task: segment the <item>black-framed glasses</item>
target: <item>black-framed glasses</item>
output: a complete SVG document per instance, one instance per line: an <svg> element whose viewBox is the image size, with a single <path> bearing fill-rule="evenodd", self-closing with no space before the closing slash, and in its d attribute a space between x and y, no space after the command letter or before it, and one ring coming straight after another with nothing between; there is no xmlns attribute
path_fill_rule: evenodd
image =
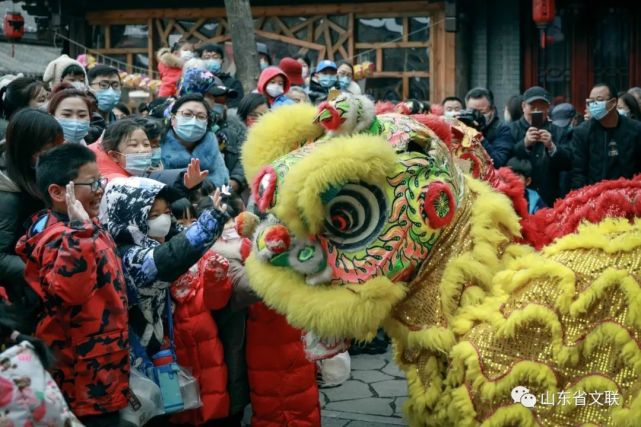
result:
<svg viewBox="0 0 641 427"><path fill-rule="evenodd" d="M88 183L84 183L74 182L74 185L83 185L90 186L91 191L95 193L96 192L100 189L104 189L106 186L108 182L108 178L100 178Z"/></svg>
<svg viewBox="0 0 641 427"><path fill-rule="evenodd" d="M102 81L95 83L93 83L93 85L97 85L100 89L106 90L110 88L110 87L115 90L120 90L121 88L121 83L118 81L114 81L110 82L106 80L102 80Z"/></svg>
<svg viewBox="0 0 641 427"><path fill-rule="evenodd" d="M196 114L193 112L188 110L185 110L181 111L177 111L176 115L177 115L189 120L195 117L197 121L207 121L209 117L205 114L200 113Z"/></svg>

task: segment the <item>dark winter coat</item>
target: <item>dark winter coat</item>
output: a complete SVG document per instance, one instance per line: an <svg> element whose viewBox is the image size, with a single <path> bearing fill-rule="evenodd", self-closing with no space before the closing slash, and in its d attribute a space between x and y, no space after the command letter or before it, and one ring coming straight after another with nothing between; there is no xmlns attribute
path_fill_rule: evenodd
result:
<svg viewBox="0 0 641 427"><path fill-rule="evenodd" d="M223 153L226 166L229 172L229 178L239 183L240 187L238 193L242 193L247 187L247 183L244 172L241 160L241 150L246 137L247 128L236 115L228 115L227 119L224 124L216 133L219 144L220 151Z"/></svg>
<svg viewBox="0 0 641 427"><path fill-rule="evenodd" d="M532 167L532 181L529 187L538 193L547 206L553 206L555 200L561 195L560 180L561 171L569 170L571 166L570 148L567 131L563 128L559 127L548 121L542 128L551 133L553 142L557 148L552 156L542 143L536 143L529 148L525 148L524 137L530 125L523 117L517 121L510 124L512 134L517 141L514 154L517 158L530 160Z"/></svg>
<svg viewBox="0 0 641 427"><path fill-rule="evenodd" d="M224 86L237 92L237 97L233 99L232 98L228 98L226 103L227 107L231 109L238 108L239 104L241 100L244 96L244 90L242 84L239 80L227 73L222 73L222 72L215 75L220 78Z"/></svg>
<svg viewBox="0 0 641 427"><path fill-rule="evenodd" d="M34 308L34 295L29 290L24 279L24 261L15 253L15 247L18 240L25 233L27 228L25 224L33 214L39 211L44 207L41 201L30 196L24 192L10 179L6 173L4 155L0 159L0 285L4 285L10 301L18 307L18 312L26 314L27 310ZM26 333L32 333L35 326L30 315L26 315L24 319L28 322Z"/></svg>
<svg viewBox="0 0 641 427"><path fill-rule="evenodd" d="M167 335L164 329L163 322L167 315L166 310L167 289L172 282L190 269L211 246L220 235L228 216L217 211L206 211L201 214L196 222L187 229L162 244L148 237L148 216L155 198L161 196L172 202L172 196L167 191L165 185L153 180L145 178L130 177L115 179L108 184L101 205L101 220L105 223L116 241L123 266L129 299L130 329L136 335L151 358L159 349Z"/></svg>
<svg viewBox="0 0 641 427"><path fill-rule="evenodd" d="M330 88L326 88L320 85L321 84L317 81L311 78L309 86L308 93L310 99L313 104L318 104L326 100L329 93ZM334 88L338 89L338 83L336 83Z"/></svg>
<svg viewBox="0 0 641 427"><path fill-rule="evenodd" d="M95 415L118 411L127 405L126 393L129 383L129 369L127 301L125 281L114 242L108 232L96 221L68 221L66 215L58 214L48 210L36 215L27 234L20 239L16 249L26 263L25 279L43 301L44 312L38 322L35 334L54 350L58 361L51 372L74 413L79 416Z"/></svg>
<svg viewBox="0 0 641 427"><path fill-rule="evenodd" d="M509 126L501 122L495 114L490 124L483 130L484 137L482 144L492 159L495 167L497 169L506 165L508 160L512 157L515 141L510 131Z"/></svg>
<svg viewBox="0 0 641 427"><path fill-rule="evenodd" d="M604 128L598 121L591 119L577 127L573 131L571 146L572 150L572 160L571 187L574 189L593 184L605 179L630 178L634 175L641 172L641 123L620 115L617 127L609 129Z"/></svg>

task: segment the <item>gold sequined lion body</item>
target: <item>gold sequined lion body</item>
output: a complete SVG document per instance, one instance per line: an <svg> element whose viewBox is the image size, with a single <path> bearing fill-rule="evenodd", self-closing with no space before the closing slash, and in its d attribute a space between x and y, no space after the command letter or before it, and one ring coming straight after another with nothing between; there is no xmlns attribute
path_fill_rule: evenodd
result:
<svg viewBox="0 0 641 427"><path fill-rule="evenodd" d="M397 362L407 375L410 397L405 408L411 426L515 426L634 425L641 416L641 335L641 293L639 288L641 265L641 222L612 219L585 226L537 252L530 246L515 244L522 230L510 199L483 182L462 173L444 143L428 128L386 115L378 117L381 131L323 137L323 129L313 123L317 113L311 106L284 106L262 118L251 130L243 151L243 162L255 202L264 216L253 233L253 251L245 264L251 285L267 304L287 316L290 323L334 343L345 337L370 339L381 325L393 339ZM400 144L385 131L391 122L412 128L411 137Z"/></svg>

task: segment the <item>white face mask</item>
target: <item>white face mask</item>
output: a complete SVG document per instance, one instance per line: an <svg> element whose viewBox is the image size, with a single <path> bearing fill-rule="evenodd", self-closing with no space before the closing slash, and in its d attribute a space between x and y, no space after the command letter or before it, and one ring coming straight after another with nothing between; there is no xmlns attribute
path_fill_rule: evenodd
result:
<svg viewBox="0 0 641 427"><path fill-rule="evenodd" d="M266 90L267 94L273 98L275 98L283 94L284 90L282 86L276 83L271 83L267 85Z"/></svg>
<svg viewBox="0 0 641 427"><path fill-rule="evenodd" d="M507 123L511 122L511 117L507 110L505 110L504 113L504 122Z"/></svg>
<svg viewBox="0 0 641 427"><path fill-rule="evenodd" d="M622 109L617 109L618 113L622 116L629 117L630 112L626 110Z"/></svg>
<svg viewBox="0 0 641 427"><path fill-rule="evenodd" d="M188 51L184 50L182 51L180 51L180 56L185 62L189 60L194 58L194 54L192 51Z"/></svg>
<svg viewBox="0 0 641 427"><path fill-rule="evenodd" d="M84 91L88 88L87 87L84 82L78 81L73 81L75 82L71 82L71 84L74 88L78 90Z"/></svg>
<svg viewBox="0 0 641 427"><path fill-rule="evenodd" d="M171 225L171 216L168 214L162 214L157 217L148 221L148 236L152 238L162 238L166 237L169 232Z"/></svg>
<svg viewBox="0 0 641 427"><path fill-rule="evenodd" d="M444 114L445 119L451 119L455 118L458 114L458 112L456 111L445 111Z"/></svg>

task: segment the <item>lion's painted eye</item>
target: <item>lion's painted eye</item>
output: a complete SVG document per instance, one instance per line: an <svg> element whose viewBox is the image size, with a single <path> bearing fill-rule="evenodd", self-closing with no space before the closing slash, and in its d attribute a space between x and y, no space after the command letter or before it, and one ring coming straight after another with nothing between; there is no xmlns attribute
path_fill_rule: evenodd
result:
<svg viewBox="0 0 641 427"><path fill-rule="evenodd" d="M327 236L338 248L349 249L364 246L372 239L376 237L386 219L386 201L383 192L376 187L363 184L346 184L326 205L326 215L325 228Z"/></svg>

